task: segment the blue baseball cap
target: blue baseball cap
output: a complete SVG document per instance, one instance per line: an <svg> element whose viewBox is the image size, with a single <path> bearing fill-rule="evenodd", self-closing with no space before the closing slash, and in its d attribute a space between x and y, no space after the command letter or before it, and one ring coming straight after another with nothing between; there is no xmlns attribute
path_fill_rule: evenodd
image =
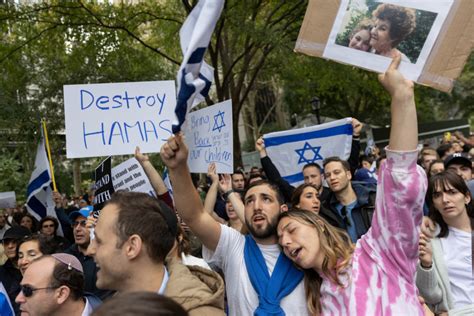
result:
<svg viewBox="0 0 474 316"><path fill-rule="evenodd" d="M71 212L69 216L70 220L75 221L76 218L80 216L87 218L89 215L93 210L93 206L87 206L82 208L78 211Z"/></svg>

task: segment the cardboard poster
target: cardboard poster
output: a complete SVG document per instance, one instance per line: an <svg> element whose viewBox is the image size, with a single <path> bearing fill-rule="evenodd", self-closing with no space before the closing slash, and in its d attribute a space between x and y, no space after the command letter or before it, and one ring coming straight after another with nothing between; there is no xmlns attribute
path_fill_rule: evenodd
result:
<svg viewBox="0 0 474 316"><path fill-rule="evenodd" d="M404 76L419 83L431 86L443 91L451 91L454 79L459 76L472 48L474 22L472 18L472 7L467 0L446 0L428 1L406 0L338 0L332 1L310 0L296 46L295 51L344 63L381 73L386 70L393 56L399 52L403 55L400 70Z"/></svg>
<svg viewBox="0 0 474 316"><path fill-rule="evenodd" d="M64 86L64 97L67 158L74 158L133 154L136 146L140 146L142 153L159 152L161 146L171 135L171 123L174 118L174 111L176 103L175 81L156 81L149 82L114 83Z"/></svg>
<svg viewBox="0 0 474 316"><path fill-rule="evenodd" d="M228 100L188 114L185 128L186 142L189 149L188 164L191 172L196 173L207 173L208 165L213 162L216 163L216 168L218 173L227 173L231 174L234 172L233 163L233 141L232 118L232 102Z"/></svg>

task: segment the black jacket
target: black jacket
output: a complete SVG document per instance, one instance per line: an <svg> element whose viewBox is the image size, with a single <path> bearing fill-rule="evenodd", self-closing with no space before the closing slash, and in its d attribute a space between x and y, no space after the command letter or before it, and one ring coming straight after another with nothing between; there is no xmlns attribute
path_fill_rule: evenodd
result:
<svg viewBox="0 0 474 316"><path fill-rule="evenodd" d="M16 296L20 293L20 284L22 277L20 270L14 267L13 262L9 259L2 265L4 266L0 266L0 280L3 284L6 290L15 313L15 315L20 315L19 304L15 303Z"/></svg>
<svg viewBox="0 0 474 316"><path fill-rule="evenodd" d="M372 217L375 209L376 185L364 185L356 183L351 183L357 197L357 206L352 209L352 216L356 230L357 236L358 239L367 232L371 225ZM323 204L324 208L321 209L320 214L323 217L334 226L347 230L347 224L339 213L336 207L339 202L333 192L331 192L328 198Z"/></svg>

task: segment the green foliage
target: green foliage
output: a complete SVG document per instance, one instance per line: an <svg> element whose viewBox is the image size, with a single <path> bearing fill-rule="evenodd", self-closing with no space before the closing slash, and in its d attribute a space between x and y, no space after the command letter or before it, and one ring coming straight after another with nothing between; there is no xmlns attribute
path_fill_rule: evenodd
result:
<svg viewBox="0 0 474 316"><path fill-rule="evenodd" d="M26 198L26 188L29 178L30 177L23 172L21 163L19 161L15 156L15 155L4 149L2 149L0 157L0 175L3 175L0 178L0 192L11 191L15 191L16 195L18 201L24 201ZM18 188L25 188L25 190L18 190Z"/></svg>

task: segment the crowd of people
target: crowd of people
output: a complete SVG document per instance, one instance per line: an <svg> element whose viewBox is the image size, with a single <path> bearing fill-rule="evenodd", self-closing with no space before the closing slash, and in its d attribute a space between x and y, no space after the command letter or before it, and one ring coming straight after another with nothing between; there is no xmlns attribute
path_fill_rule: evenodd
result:
<svg viewBox="0 0 474 316"><path fill-rule="evenodd" d="M239 170L231 175L217 174L215 164L211 163L208 170L209 186L197 186L187 167L188 151L181 134L173 135L160 150L161 159L168 169L173 191L169 191L148 157L137 148L135 154L156 193L156 198L144 193L119 191L114 193L96 218L92 215L93 207L88 198L69 204L58 191L54 193L57 217L46 217L37 222L35 218L21 210L8 210L0 215L0 234L5 258L0 267L0 279L7 293L15 314L44 315L450 315L474 315L474 278L472 262L472 233L474 226L472 163L470 152L474 142L458 132L436 149L428 147L418 150L418 133L413 84L397 71L402 56L398 53L387 71L378 78L391 97L391 128L389 144L384 150L369 146L361 156L360 135L363 125L354 118L351 155L348 160L326 156L322 164L310 163L302 167L304 183L295 187L284 180L266 152L264 138L257 139L255 146L259 154L262 168L253 167L248 174ZM0 312L4 306L9 303L0 300Z"/></svg>

